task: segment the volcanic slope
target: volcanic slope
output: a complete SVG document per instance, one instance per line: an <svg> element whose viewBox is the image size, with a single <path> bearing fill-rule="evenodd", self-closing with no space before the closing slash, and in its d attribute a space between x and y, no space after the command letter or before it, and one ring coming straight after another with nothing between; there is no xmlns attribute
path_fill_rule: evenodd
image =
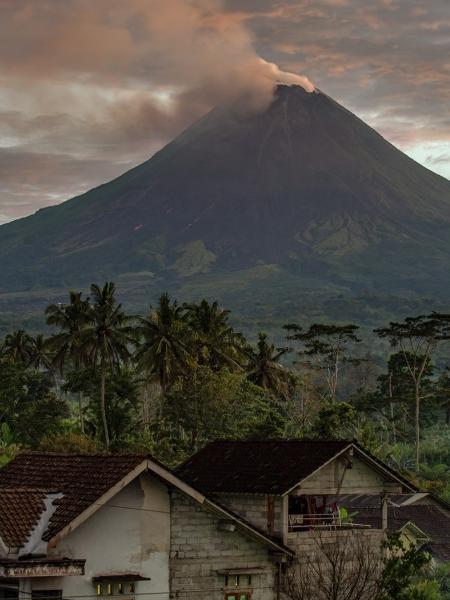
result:
<svg viewBox="0 0 450 600"><path fill-rule="evenodd" d="M450 182L413 161L346 109L321 92L309 93L299 86L277 86L272 103L263 112L247 114L235 108L216 108L181 134L149 160L116 179L69 201L0 227L1 292L73 287L107 279L136 281L151 292L187 289L191 295L234 295L257 284L258 293L267 291L273 303L277 302L276 290L288 289L295 295L308 288L357 293L376 291L445 294L450 293Z"/></svg>

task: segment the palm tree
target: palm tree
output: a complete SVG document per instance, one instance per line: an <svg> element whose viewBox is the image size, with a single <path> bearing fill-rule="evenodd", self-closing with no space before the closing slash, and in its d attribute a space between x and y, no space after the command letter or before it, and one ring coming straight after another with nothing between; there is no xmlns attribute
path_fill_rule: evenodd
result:
<svg viewBox="0 0 450 600"><path fill-rule="evenodd" d="M234 331L228 322L230 311L220 308L216 301L211 304L204 299L198 304L189 304L185 305L187 321L193 332L197 352L198 362L215 370L219 369L225 366L234 370L241 370L245 351L245 341L242 335Z"/></svg>
<svg viewBox="0 0 450 600"><path fill-rule="evenodd" d="M175 302L171 303L170 296L166 293L161 296L157 307L151 310L146 318L138 317L137 335L141 339L135 355L135 359L139 367L143 369L149 379L155 378L159 383L164 397L179 375L185 372L188 365L192 363L192 357L189 351L189 331L184 318L184 309Z"/></svg>
<svg viewBox="0 0 450 600"><path fill-rule="evenodd" d="M84 358L80 350L81 340L81 334L88 321L90 310L89 298L85 299L82 298L82 292L75 292L71 291L69 294L69 303L65 305L61 304L52 304L48 306L45 312L47 316L47 324L55 326L59 328L60 332L51 336L48 341L48 346L53 352L53 364L59 371L62 374L68 362L72 363L77 371L84 365ZM80 430L84 434L83 405L83 396L81 390L79 396L79 408Z"/></svg>
<svg viewBox="0 0 450 600"><path fill-rule="evenodd" d="M249 358L247 368L247 378L253 383L268 391L274 398L286 400L289 396L294 384L294 377L291 372L286 369L279 363L279 359L290 350L287 348L275 348L274 344L269 344L267 340L267 334L259 332L258 337L257 349L249 348L248 353Z"/></svg>
<svg viewBox="0 0 450 600"><path fill-rule="evenodd" d="M33 348L34 342L32 336L31 336L23 330L17 330L6 336L1 349L1 356L12 362L21 363L28 367L33 353Z"/></svg>
<svg viewBox="0 0 450 600"><path fill-rule="evenodd" d="M115 284L107 281L102 288L95 284L91 284L91 308L88 314L88 321L81 333L80 351L87 364L100 373L100 386L101 414L103 425L106 449L109 449L110 441L105 402L105 386L107 371L111 369L118 369L122 363L126 362L130 356L130 346L135 342L134 331L130 324L132 318L124 313L121 304L117 303L115 296Z"/></svg>
<svg viewBox="0 0 450 600"><path fill-rule="evenodd" d="M47 316L46 324L58 327L61 331L57 334L53 335L49 340L49 345L55 350L54 363L62 372L67 361L71 360L75 362L77 367L81 365L82 360L79 351L81 332L87 323L90 310L89 299L82 299L82 292L75 292L71 291L69 294L69 304L52 304L48 306L45 312Z"/></svg>
<svg viewBox="0 0 450 600"><path fill-rule="evenodd" d="M32 351L29 364L34 368L38 370L48 371L52 371L52 356L49 350L49 342L42 334L38 334L33 340Z"/></svg>

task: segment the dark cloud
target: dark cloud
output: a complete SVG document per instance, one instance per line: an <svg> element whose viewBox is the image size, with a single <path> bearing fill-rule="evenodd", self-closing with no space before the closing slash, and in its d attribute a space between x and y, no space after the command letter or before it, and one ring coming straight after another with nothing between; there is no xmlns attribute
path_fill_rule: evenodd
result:
<svg viewBox="0 0 450 600"><path fill-rule="evenodd" d="M2 0L0 10L0 222L29 213L42 206L58 202L113 177L146 158L177 133L217 103L233 99L242 94L263 102L268 101L274 80L283 76L273 62L284 71L307 76L319 87L372 124L389 139L429 166L450 175L446 144L450 139L450 14L448 0L314 0L80 0Z"/></svg>

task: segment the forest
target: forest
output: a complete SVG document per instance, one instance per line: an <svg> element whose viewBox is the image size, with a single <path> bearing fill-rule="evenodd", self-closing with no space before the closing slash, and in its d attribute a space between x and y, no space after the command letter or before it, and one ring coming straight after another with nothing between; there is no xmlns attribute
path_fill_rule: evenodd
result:
<svg viewBox="0 0 450 600"><path fill-rule="evenodd" d="M363 335L357 323L286 322L282 330L284 345L275 344L264 332L255 331L251 341L232 325L232 314L216 302L181 303L164 293L145 316L128 314L118 301L114 282L91 286L89 296L71 290L66 303L48 305L44 314L49 333L33 335L22 329L9 332L0 344L0 458L2 465L24 449L64 452L147 452L172 467L213 439L287 438L353 439L419 485L450 502L450 373L448 357L450 338L450 314L436 313L412 315Z"/></svg>

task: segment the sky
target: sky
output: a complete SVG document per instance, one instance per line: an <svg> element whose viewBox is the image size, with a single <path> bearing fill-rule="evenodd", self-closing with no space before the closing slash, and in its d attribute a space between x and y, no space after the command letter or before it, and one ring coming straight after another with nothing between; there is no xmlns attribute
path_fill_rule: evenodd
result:
<svg viewBox="0 0 450 600"><path fill-rule="evenodd" d="M216 105L242 96L262 105L269 100L274 80L298 82L308 88L314 85L357 114L399 148L430 169L450 179L450 0L0 0L0 224L32 213L42 207L60 202L109 180L145 160L196 119Z"/></svg>

